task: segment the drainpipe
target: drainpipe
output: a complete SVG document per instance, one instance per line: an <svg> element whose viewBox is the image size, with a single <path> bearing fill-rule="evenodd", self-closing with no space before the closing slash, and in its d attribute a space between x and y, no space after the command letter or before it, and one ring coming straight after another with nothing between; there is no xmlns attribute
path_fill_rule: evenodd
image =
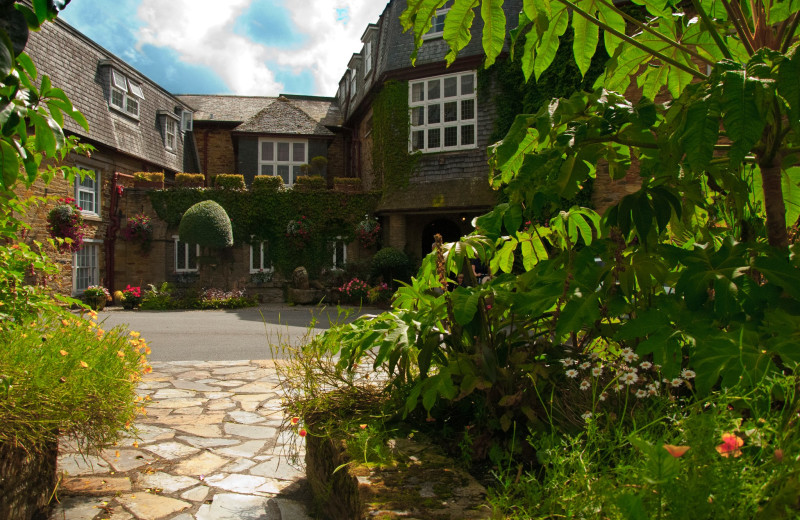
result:
<svg viewBox="0 0 800 520"><path fill-rule="evenodd" d="M105 244L106 276L105 284L109 291L113 293L115 289L115 248L117 233L120 228L120 216L118 207L124 188L118 181L122 177L133 179L133 176L125 174L116 171L112 177L111 188L111 195L109 207L109 218L110 222L107 230Z"/></svg>

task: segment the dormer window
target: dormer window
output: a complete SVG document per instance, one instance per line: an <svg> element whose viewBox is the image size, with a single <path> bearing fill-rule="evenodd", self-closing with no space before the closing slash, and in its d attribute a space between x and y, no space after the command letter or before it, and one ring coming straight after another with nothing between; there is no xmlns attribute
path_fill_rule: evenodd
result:
<svg viewBox="0 0 800 520"><path fill-rule="evenodd" d="M164 144L166 151L174 152L177 150L178 138L177 134L179 126L181 122L177 115L169 111L163 110L159 110L157 113L161 120L161 127Z"/></svg>
<svg viewBox="0 0 800 520"><path fill-rule="evenodd" d="M141 85L128 78L117 70L112 69L111 72L110 106L135 118L139 118L140 112L140 102L144 100L143 92Z"/></svg>
<svg viewBox="0 0 800 520"><path fill-rule="evenodd" d="M372 66L372 40L365 42L364 49L364 55L365 63L364 70L365 76L371 72Z"/></svg>
<svg viewBox="0 0 800 520"><path fill-rule="evenodd" d="M354 68L350 69L350 74L351 96L351 100L355 98L357 91L357 79L356 70L357 69Z"/></svg>
<svg viewBox="0 0 800 520"><path fill-rule="evenodd" d="M191 111L183 110L181 114L181 132L188 132L193 130L193 114Z"/></svg>
<svg viewBox="0 0 800 520"><path fill-rule="evenodd" d="M448 1L442 8L436 10L435 14L432 18L432 24L431 29L422 37L425 39L437 38L443 36L446 15L452 5L452 1Z"/></svg>

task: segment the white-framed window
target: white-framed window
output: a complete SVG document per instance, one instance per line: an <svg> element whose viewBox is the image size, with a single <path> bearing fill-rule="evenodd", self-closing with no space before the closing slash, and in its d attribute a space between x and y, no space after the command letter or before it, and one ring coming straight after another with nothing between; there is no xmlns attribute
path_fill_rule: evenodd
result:
<svg viewBox="0 0 800 520"><path fill-rule="evenodd" d="M371 72L372 68L372 41L368 39L364 46L364 72L365 76Z"/></svg>
<svg viewBox="0 0 800 520"><path fill-rule="evenodd" d="M196 272L198 271L197 262L197 258L200 252L199 245L186 243L181 241L178 236L173 236L175 253L174 262L176 273Z"/></svg>
<svg viewBox="0 0 800 520"><path fill-rule="evenodd" d="M331 241L332 253L332 265L334 268L341 269L345 267L347 260L347 245L343 237L337 236Z"/></svg>
<svg viewBox="0 0 800 520"><path fill-rule="evenodd" d="M123 74L115 69L111 69L111 76L110 97L109 102L110 106L119 110L135 118L139 118L140 112L140 104L144 99L143 92L141 85L128 78Z"/></svg>
<svg viewBox="0 0 800 520"><path fill-rule="evenodd" d="M177 139L177 135L178 121L168 116L163 116L163 126L164 146L169 151L173 151L176 149Z"/></svg>
<svg viewBox="0 0 800 520"><path fill-rule="evenodd" d="M446 15L452 5L452 1L448 1L442 8L436 10L436 12L431 21L432 23L431 29L423 36L423 39L429 39L441 37L443 36Z"/></svg>
<svg viewBox="0 0 800 520"><path fill-rule="evenodd" d="M188 132L193 130L193 113L187 110L183 110L181 114L181 132Z"/></svg>
<svg viewBox="0 0 800 520"><path fill-rule="evenodd" d="M99 241L84 241L82 248L73 254L73 265L72 269L73 289L73 295L79 295L91 285L99 285Z"/></svg>
<svg viewBox="0 0 800 520"><path fill-rule="evenodd" d="M301 166L308 163L308 140L288 139L260 138L259 143L259 175L276 175L282 177L284 185L292 186L296 177L302 175Z"/></svg>
<svg viewBox="0 0 800 520"><path fill-rule="evenodd" d="M273 268L269 254L269 245L267 241L258 241L250 245L250 274L261 272L271 272Z"/></svg>
<svg viewBox="0 0 800 520"><path fill-rule="evenodd" d="M80 207L83 214L96 216L100 214L100 191L101 181L99 172L79 166L81 170L89 171L93 173L93 177L87 174L81 180L80 176L76 176L75 181L75 193L74 197L77 205Z"/></svg>
<svg viewBox="0 0 800 520"><path fill-rule="evenodd" d="M409 151L435 152L475 148L477 144L477 116L476 77L475 70L461 73L438 76L409 82L410 131L409 142Z"/></svg>
<svg viewBox="0 0 800 520"><path fill-rule="evenodd" d="M357 92L357 69L353 67L350 71L350 78L351 96L351 100L355 99Z"/></svg>

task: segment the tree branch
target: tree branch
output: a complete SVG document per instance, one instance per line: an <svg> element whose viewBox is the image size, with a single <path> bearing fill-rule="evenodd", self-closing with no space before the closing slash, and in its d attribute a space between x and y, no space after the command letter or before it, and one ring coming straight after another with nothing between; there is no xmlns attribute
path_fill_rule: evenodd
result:
<svg viewBox="0 0 800 520"><path fill-rule="evenodd" d="M733 59L731 52L725 44L709 16L702 7L699 0L691 0L694 8L700 16L707 29L725 58L729 59Z"/></svg>
<svg viewBox="0 0 800 520"><path fill-rule="evenodd" d="M797 31L798 25L800 22L800 13L795 13L793 22L784 37L785 38L781 46L781 52L785 54L788 50L794 37L794 33Z"/></svg>
<svg viewBox="0 0 800 520"><path fill-rule="evenodd" d="M569 0L558 0L558 1L597 26L630 44L661 60L663 62L671 65L693 76L702 80L707 79L706 75L655 50L650 48L634 39L616 30L585 11Z"/></svg>
<svg viewBox="0 0 800 520"><path fill-rule="evenodd" d="M597 0L603 5L620 15L631 24L645 32L647 32L653 35L672 46L712 66L716 63L685 46L656 31L648 25L641 22L635 18L617 8L612 4L605 0Z"/></svg>
<svg viewBox="0 0 800 520"><path fill-rule="evenodd" d="M752 38L748 28L742 26L743 22L727 0L721 0L721 1L731 20L739 36L749 55L752 56L754 53Z"/></svg>

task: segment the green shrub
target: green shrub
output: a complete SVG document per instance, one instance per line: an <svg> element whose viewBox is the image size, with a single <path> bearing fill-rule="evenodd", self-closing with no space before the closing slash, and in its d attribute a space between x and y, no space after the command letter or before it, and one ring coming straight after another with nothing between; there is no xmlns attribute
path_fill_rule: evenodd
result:
<svg viewBox="0 0 800 520"><path fill-rule="evenodd" d="M224 189L241 190L245 189L245 184L243 175L237 174L219 174L214 177L214 185L215 187Z"/></svg>
<svg viewBox="0 0 800 520"><path fill-rule="evenodd" d="M133 175L135 181L146 182L164 182L164 172L137 172Z"/></svg>
<svg viewBox="0 0 800 520"><path fill-rule="evenodd" d="M325 178L316 175L310 176L305 175L303 176L298 176L295 180L294 189L302 191L319 191L327 189L327 182Z"/></svg>
<svg viewBox="0 0 800 520"><path fill-rule="evenodd" d="M207 200L198 203L189 208L183 216L179 226L179 236L181 241L192 244L197 244L202 247L221 248L233 246L233 233L230 218L223 208L214 201Z"/></svg>
<svg viewBox="0 0 800 520"><path fill-rule="evenodd" d="M311 175L317 175L321 176L325 173L328 163L328 159L323 156L315 156L310 160L309 167L309 171Z"/></svg>
<svg viewBox="0 0 800 520"><path fill-rule="evenodd" d="M408 281L412 268L410 259L404 252L394 248L386 247L377 252L372 259L371 266L371 273L374 278L381 277L383 281L393 288L395 280Z"/></svg>
<svg viewBox="0 0 800 520"><path fill-rule="evenodd" d="M277 192L283 185L283 179L279 176L259 175L254 178L252 182L251 189L252 191L267 192Z"/></svg>
<svg viewBox="0 0 800 520"><path fill-rule="evenodd" d="M85 448L95 449L114 442L136 416L136 386L142 374L150 370L143 355L150 351L143 340L131 339L123 329L116 328L106 332L101 330L95 322L65 312L61 314L49 313L35 323L29 322L0 331L0 418L0 443L13 444L33 452L63 436L71 438Z"/></svg>
<svg viewBox="0 0 800 520"><path fill-rule="evenodd" d="M361 187L362 183L362 179L355 177L335 177L333 180L335 185Z"/></svg>
<svg viewBox="0 0 800 520"><path fill-rule="evenodd" d="M190 173L179 173L175 175L175 185L178 187L195 186L198 184L202 185L205 181L205 174L196 173L198 174Z"/></svg>

